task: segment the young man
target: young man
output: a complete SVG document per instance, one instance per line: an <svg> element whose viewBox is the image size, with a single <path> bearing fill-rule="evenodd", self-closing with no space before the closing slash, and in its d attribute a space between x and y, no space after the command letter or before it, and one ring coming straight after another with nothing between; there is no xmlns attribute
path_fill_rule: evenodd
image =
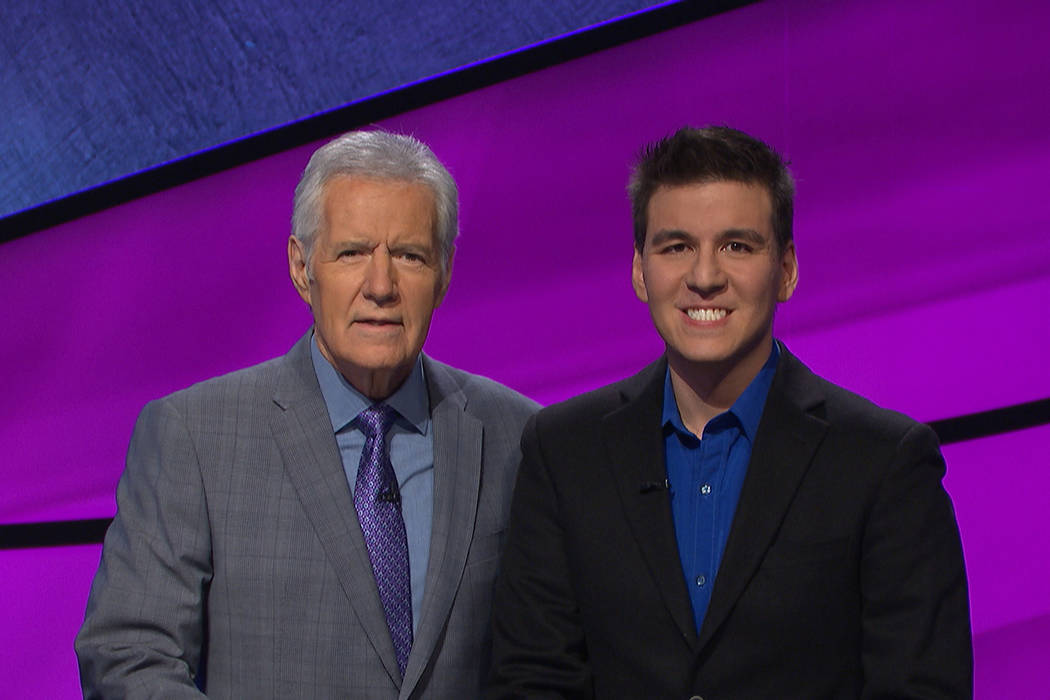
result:
<svg viewBox="0 0 1050 700"><path fill-rule="evenodd" d="M665 343L666 355L633 377L541 411L526 427L520 471L494 607L494 664L489 697L712 698L963 698L971 695L972 659L966 581L958 532L949 498L940 485L945 466L930 428L879 407L814 375L772 336L775 309L792 296L799 275L792 233L793 181L782 159L764 143L731 128L686 129L645 149L630 183L635 237L632 283Z"/></svg>

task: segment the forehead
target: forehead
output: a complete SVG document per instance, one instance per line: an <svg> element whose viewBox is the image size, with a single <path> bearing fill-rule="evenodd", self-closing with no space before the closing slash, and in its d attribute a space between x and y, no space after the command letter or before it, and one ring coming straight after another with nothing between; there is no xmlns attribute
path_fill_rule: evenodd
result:
<svg viewBox="0 0 1050 700"><path fill-rule="evenodd" d="M353 176L336 176L325 184L322 194L323 215L325 224L321 229L333 236L368 236L372 235L429 236L433 234L435 217L435 197L429 186L416 182Z"/></svg>
<svg viewBox="0 0 1050 700"><path fill-rule="evenodd" d="M679 185L662 185L655 190L650 200L647 213L647 236L657 231L674 229L698 234L705 232L715 233L734 228L747 228L772 237L772 203L770 194L764 186L734 181L714 181Z"/></svg>

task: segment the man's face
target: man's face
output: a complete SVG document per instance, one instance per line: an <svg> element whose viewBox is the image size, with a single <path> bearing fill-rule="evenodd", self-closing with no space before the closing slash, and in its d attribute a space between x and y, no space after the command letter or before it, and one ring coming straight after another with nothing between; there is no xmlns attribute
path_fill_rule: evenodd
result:
<svg viewBox="0 0 1050 700"><path fill-rule="evenodd" d="M435 201L431 190L423 184L356 177L336 177L326 184L323 199L323 222L312 251L312 280L298 239L289 239L289 264L293 283L313 312L316 342L323 356L356 388L372 398L381 399L394 392L409 373L425 341L433 312L447 291L448 273L443 271L435 234Z"/></svg>
<svg viewBox="0 0 1050 700"><path fill-rule="evenodd" d="M653 322L665 342L672 368L711 369L722 373L757 374L770 352L775 305L790 298L797 281L797 263L793 244L777 252L771 217L772 200L764 187L726 181L659 187L649 202L645 244L642 252L634 255L632 281L637 296L648 305Z"/></svg>

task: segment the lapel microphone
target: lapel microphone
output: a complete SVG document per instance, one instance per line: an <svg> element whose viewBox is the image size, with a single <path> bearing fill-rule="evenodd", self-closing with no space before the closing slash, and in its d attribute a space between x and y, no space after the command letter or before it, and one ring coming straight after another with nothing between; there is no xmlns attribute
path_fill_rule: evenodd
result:
<svg viewBox="0 0 1050 700"><path fill-rule="evenodd" d="M399 491L396 485L395 485L388 489L380 492L377 496L377 500L380 502L393 503L399 506L401 505L401 499Z"/></svg>
<svg viewBox="0 0 1050 700"><path fill-rule="evenodd" d="M661 490L669 490L669 481L665 479L662 481L654 481L644 482L640 485L639 492L643 494Z"/></svg>

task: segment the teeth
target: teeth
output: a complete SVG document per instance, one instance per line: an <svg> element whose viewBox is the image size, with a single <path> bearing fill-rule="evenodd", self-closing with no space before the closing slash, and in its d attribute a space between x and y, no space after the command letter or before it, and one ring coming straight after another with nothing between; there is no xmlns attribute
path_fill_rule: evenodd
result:
<svg viewBox="0 0 1050 700"><path fill-rule="evenodd" d="M692 320L701 321L715 321L720 320L726 316L727 312L725 309L688 309L687 314Z"/></svg>

